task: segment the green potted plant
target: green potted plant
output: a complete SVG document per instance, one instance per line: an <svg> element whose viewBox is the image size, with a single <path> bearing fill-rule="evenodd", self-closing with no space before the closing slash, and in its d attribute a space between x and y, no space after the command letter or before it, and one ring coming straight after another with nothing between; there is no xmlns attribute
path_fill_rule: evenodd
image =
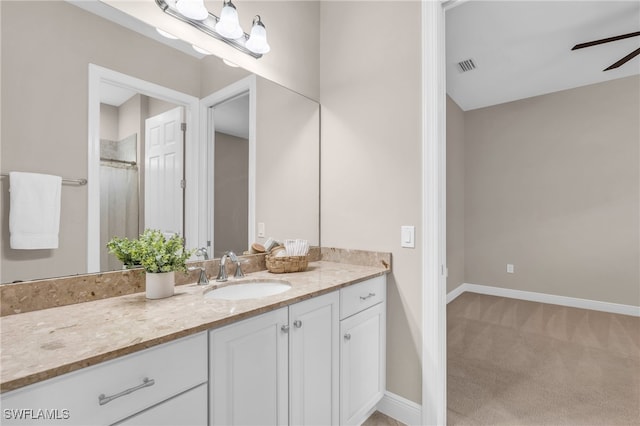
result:
<svg viewBox="0 0 640 426"><path fill-rule="evenodd" d="M146 273L146 298L155 299L169 297L174 294L175 281L175 271L186 271L186 260L193 254L193 250L185 250L183 240L178 234L167 238L160 230L146 229L137 240L127 240L116 237L110 241L108 247L119 259L126 252L129 257L128 261L142 266Z"/></svg>
<svg viewBox="0 0 640 426"><path fill-rule="evenodd" d="M106 245L109 252L115 256L119 261L123 263L124 268L129 269L141 266L139 259L136 258L137 248L136 247L138 240L130 240L125 237L113 237Z"/></svg>

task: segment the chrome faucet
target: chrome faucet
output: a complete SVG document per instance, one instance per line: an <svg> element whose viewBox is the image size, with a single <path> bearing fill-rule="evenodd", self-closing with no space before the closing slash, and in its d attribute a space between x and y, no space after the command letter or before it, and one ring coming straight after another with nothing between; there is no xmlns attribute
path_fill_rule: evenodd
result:
<svg viewBox="0 0 640 426"><path fill-rule="evenodd" d="M205 268L203 267L191 267L187 269L190 271L198 270L200 270L199 278L197 284L200 285L208 285L209 283L208 277L207 277Z"/></svg>
<svg viewBox="0 0 640 426"><path fill-rule="evenodd" d="M197 249L194 254L197 256L203 256L204 261L205 260L209 260L207 249L204 247L201 248Z"/></svg>
<svg viewBox="0 0 640 426"><path fill-rule="evenodd" d="M200 270L199 278L197 284L200 285L208 285L209 281L206 274L206 270L204 266L200 267L192 267L188 268L189 271ZM204 260L209 260L208 256L207 249L203 247L196 250L194 254L197 256L203 256Z"/></svg>
<svg viewBox="0 0 640 426"><path fill-rule="evenodd" d="M224 282L228 280L226 269L226 262L228 258L236 265L236 269L234 274L234 278L241 278L245 276L241 269L240 261L234 252L228 250L223 256L220 261L220 266L218 275L216 279L217 282Z"/></svg>

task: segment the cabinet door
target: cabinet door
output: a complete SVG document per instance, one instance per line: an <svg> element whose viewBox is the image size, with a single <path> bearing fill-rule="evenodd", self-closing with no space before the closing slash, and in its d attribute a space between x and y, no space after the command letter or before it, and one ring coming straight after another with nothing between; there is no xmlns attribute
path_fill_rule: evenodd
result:
<svg viewBox="0 0 640 426"><path fill-rule="evenodd" d="M209 372L210 386L210 420L213 425L288 425L288 336L286 328L288 324L288 308L282 308L271 312L217 329L210 331L210 368Z"/></svg>
<svg viewBox="0 0 640 426"><path fill-rule="evenodd" d="M365 416L372 410L382 397L385 389L385 303L380 303L342 321L340 325L341 340L340 389L340 423L343 425L360 424L365 420Z"/></svg>
<svg viewBox="0 0 640 426"><path fill-rule="evenodd" d="M203 384L166 401L125 420L116 424L118 426L144 426L148 425L159 426L173 426L177 425L186 426L206 426L207 422L207 385Z"/></svg>
<svg viewBox="0 0 640 426"><path fill-rule="evenodd" d="M334 292L292 305L289 309L290 331L289 339L290 350L289 354L290 374L290 425L337 425L339 412L339 292Z"/></svg>

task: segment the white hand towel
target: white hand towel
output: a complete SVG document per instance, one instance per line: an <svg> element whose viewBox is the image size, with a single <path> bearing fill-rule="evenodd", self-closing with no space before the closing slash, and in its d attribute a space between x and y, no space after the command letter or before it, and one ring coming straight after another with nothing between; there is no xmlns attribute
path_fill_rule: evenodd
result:
<svg viewBox="0 0 640 426"><path fill-rule="evenodd" d="M10 212L9 217L10 245L12 249L47 249L58 248L58 238L60 219L61 177L43 174L10 172Z"/></svg>

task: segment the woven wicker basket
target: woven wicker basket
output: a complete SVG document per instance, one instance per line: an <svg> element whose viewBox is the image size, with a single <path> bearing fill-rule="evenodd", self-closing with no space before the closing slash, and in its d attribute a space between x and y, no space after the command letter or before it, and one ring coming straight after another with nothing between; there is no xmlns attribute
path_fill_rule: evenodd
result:
<svg viewBox="0 0 640 426"><path fill-rule="evenodd" d="M267 269L273 273L281 273L300 272L306 270L308 266L308 256L292 256L276 257L268 254L265 258Z"/></svg>

